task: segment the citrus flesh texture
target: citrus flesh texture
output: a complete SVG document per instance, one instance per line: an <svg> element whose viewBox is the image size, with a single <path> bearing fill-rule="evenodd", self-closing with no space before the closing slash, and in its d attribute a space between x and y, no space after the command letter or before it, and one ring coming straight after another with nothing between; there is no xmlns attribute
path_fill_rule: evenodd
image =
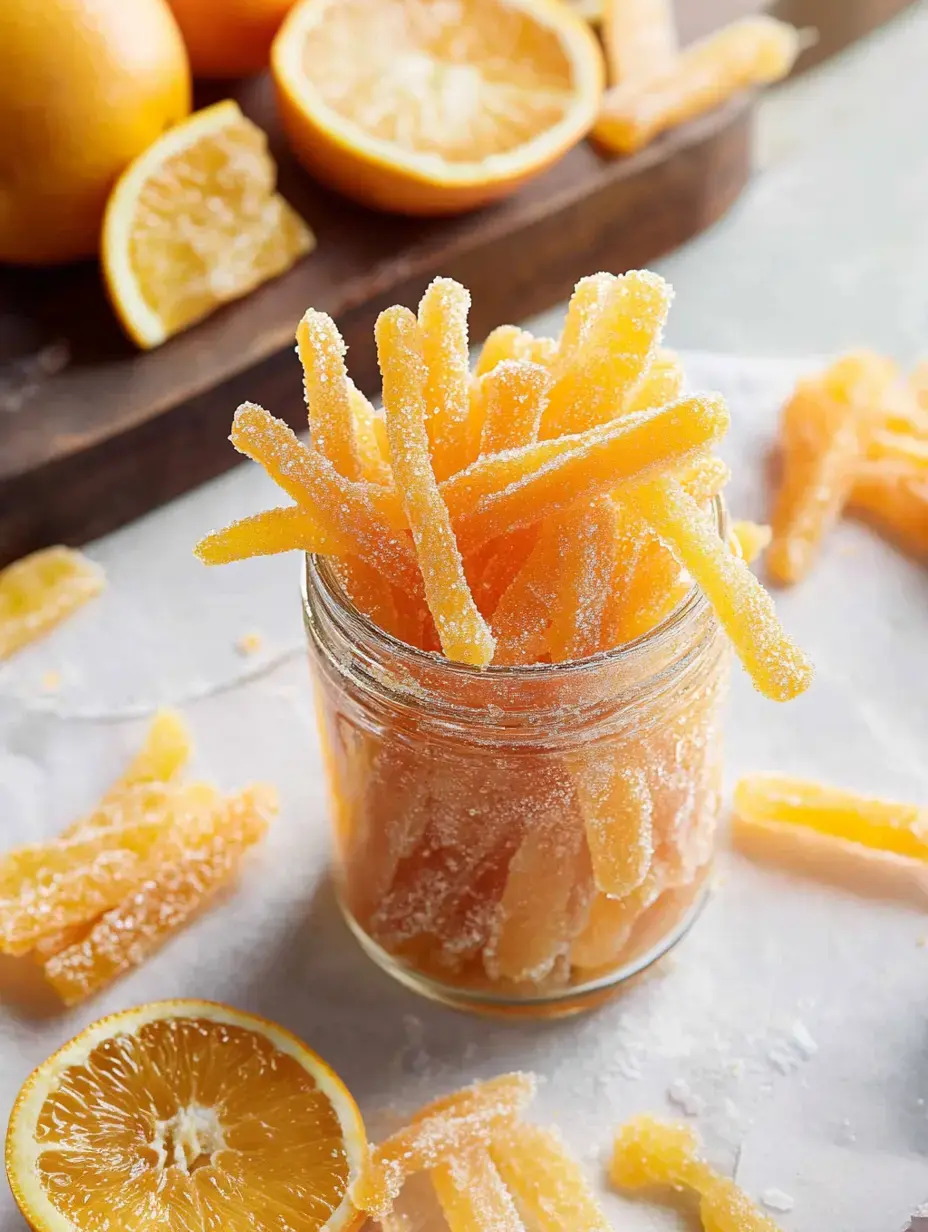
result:
<svg viewBox="0 0 928 1232"><path fill-rule="evenodd" d="M31 1227L47 1232L100 1232L117 1227L209 1232L270 1232L285 1227L307 1232L339 1232L356 1226L360 1218L345 1195L355 1173L362 1167L366 1148L363 1128L355 1104L336 1076L300 1041L279 1027L226 1007L198 1002L164 1002L115 1015L90 1027L37 1070L24 1087L14 1109L7 1141L7 1169L13 1192Z"/></svg>

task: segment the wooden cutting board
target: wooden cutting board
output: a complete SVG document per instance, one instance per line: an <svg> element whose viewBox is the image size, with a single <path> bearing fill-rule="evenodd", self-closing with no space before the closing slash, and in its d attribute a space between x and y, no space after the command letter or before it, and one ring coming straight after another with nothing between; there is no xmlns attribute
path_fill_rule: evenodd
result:
<svg viewBox="0 0 928 1232"><path fill-rule="evenodd" d="M7 271L0 276L0 565L49 542L81 543L115 528L217 474L238 460L226 438L233 410L246 397L260 402L298 427L306 422L293 346L294 325L309 304L333 314L349 344L351 373L362 388L373 393L379 385L371 331L379 310L394 302L415 303L430 280L439 272L460 279L473 293L472 338L477 340L502 321L522 319L563 299L580 276L601 268L617 271L647 264L716 221L735 200L749 176L752 99L746 96L669 134L633 158L608 160L584 142L549 172L506 202L461 218L423 221L380 215L358 208L318 186L299 168L280 139L268 80L258 79L232 90L246 112L268 131L280 168L280 189L317 231L318 249L288 274L151 353L140 354L124 339L106 303L95 264L42 271ZM682 36L686 42L760 4L760 0L678 0Z"/></svg>

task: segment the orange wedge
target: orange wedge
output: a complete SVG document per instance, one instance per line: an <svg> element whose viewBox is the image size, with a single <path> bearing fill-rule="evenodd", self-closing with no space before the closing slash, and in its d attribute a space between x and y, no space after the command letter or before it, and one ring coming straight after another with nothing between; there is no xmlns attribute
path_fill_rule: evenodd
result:
<svg viewBox="0 0 928 1232"><path fill-rule="evenodd" d="M276 171L263 131L243 116L235 101L228 100L202 110L169 131L129 166L114 188L105 211L101 255L108 295L125 330L140 347L150 348L291 267L316 242L306 224L275 191Z"/></svg>
<svg viewBox="0 0 928 1232"><path fill-rule="evenodd" d="M13 1194L32 1232L97 1232L104 1227L184 1232L223 1228L225 1232L275 1232L286 1227L308 1232L347 1232L362 1220L347 1193L365 1167L367 1152L364 1128L355 1101L334 1072L296 1037L270 1022L221 1005L198 1001L165 1001L114 1014L90 1026L35 1070L20 1092L13 1109L6 1144L6 1168Z"/></svg>
<svg viewBox="0 0 928 1232"><path fill-rule="evenodd" d="M596 117L605 76L601 49L586 24L559 0L460 0L448 5L428 0L356 0L299 0L284 22L272 48L272 68L283 125L297 156L317 178L369 206L416 215L446 214L474 208L504 196L545 169L585 135Z"/></svg>

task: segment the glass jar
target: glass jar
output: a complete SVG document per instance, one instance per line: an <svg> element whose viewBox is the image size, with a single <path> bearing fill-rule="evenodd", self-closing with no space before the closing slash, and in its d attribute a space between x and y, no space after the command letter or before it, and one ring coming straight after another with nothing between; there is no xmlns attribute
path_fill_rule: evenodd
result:
<svg viewBox="0 0 928 1232"><path fill-rule="evenodd" d="M335 881L343 912L362 945L378 964L416 991L456 1007L501 1014L550 1016L578 1012L598 1003L669 950L688 928L701 906L714 847L721 792L721 711L727 688L729 647L707 602L695 588L658 628L627 646L577 662L475 669L405 645L376 627L348 603L324 558L305 558L304 607L335 841Z"/></svg>

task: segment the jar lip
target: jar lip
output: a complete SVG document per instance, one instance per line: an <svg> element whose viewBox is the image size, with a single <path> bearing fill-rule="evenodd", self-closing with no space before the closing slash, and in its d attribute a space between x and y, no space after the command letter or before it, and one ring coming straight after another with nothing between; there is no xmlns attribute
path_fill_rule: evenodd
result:
<svg viewBox="0 0 928 1232"><path fill-rule="evenodd" d="M399 660L433 668L439 664L450 673L464 680L538 681L551 676L561 681L572 674L579 674L609 665L633 663L635 659L660 647L689 624L695 624L708 608L708 601L695 582L677 605L658 625L631 641L582 659L558 662L515 665L491 664L483 668L450 660L436 651L426 651L403 642L375 623L348 600L325 557L305 552L301 580L302 603L305 611L309 603L309 578L313 578L330 604L330 612L349 636L356 630L381 645ZM720 536L724 538L728 523L726 506L721 495L712 499Z"/></svg>

